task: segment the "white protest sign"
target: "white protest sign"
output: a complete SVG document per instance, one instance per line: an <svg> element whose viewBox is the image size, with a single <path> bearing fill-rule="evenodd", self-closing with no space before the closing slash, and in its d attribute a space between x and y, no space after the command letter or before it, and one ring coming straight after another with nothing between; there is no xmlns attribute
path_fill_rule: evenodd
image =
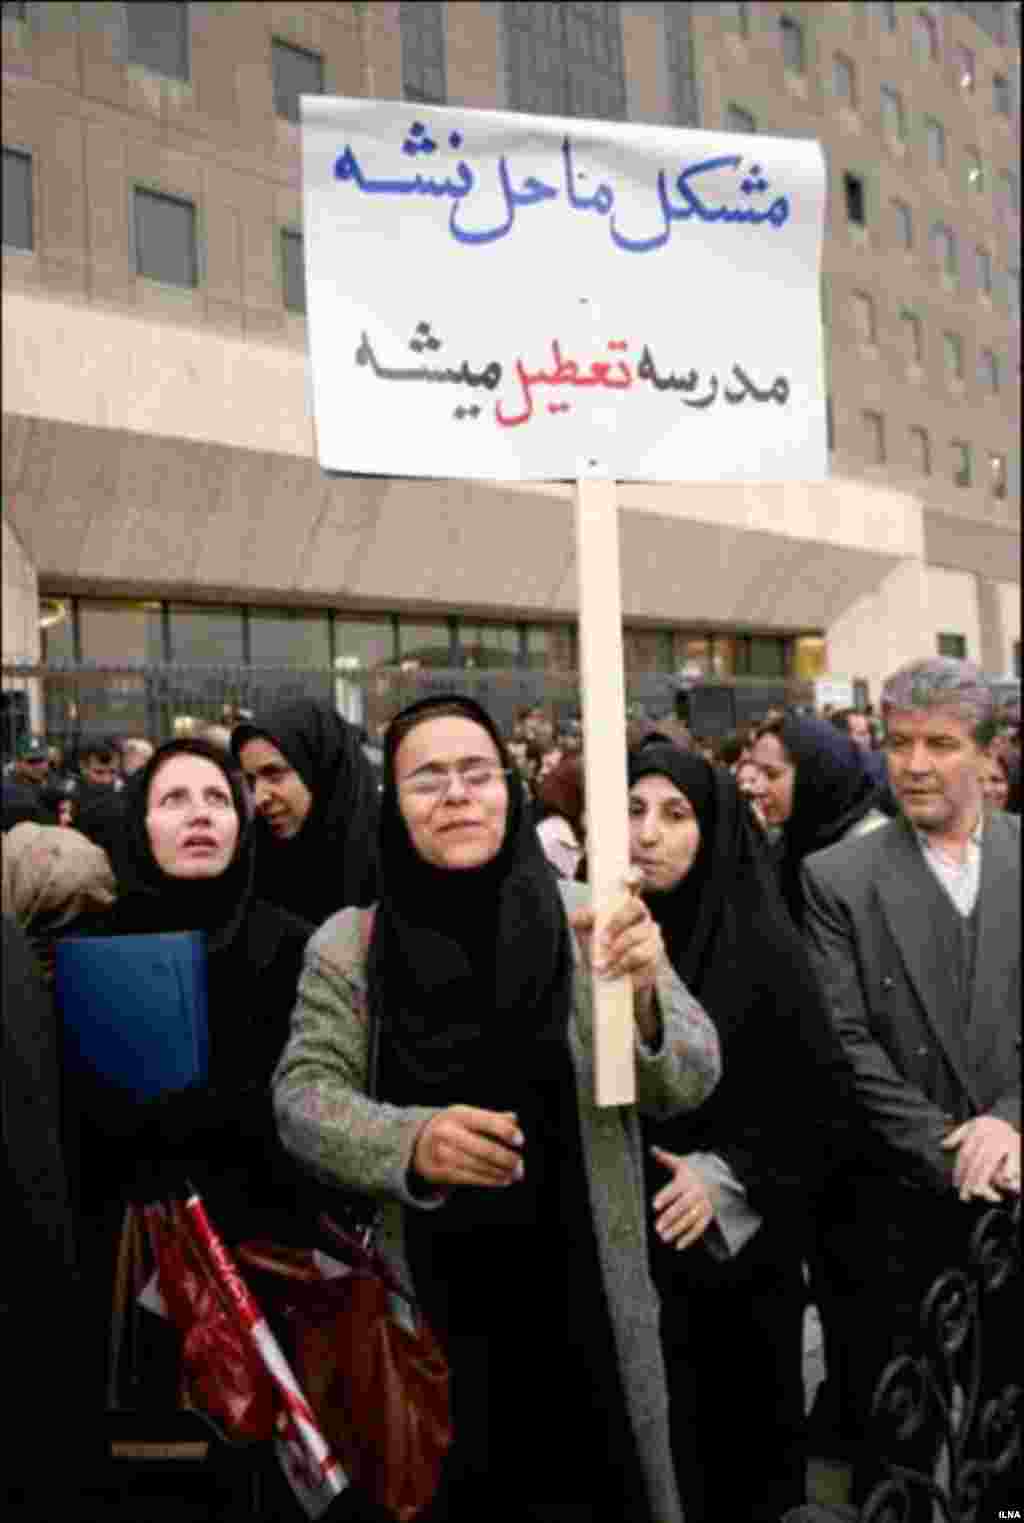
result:
<svg viewBox="0 0 1024 1523"><path fill-rule="evenodd" d="M819 264L825 190L823 155L811 141L354 99L303 96L304 252L319 463L326 469L394 475L513 480L577 478L579 460L597 460L611 479L682 481L821 479L826 473L825 403L819 317Z"/></svg>

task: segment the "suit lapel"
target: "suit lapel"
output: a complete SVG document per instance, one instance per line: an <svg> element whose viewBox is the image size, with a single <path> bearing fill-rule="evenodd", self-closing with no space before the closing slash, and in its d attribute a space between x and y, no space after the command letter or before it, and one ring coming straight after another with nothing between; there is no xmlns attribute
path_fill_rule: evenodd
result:
<svg viewBox="0 0 1024 1523"><path fill-rule="evenodd" d="M935 893L945 894L925 861L911 826L903 819L899 829L888 832L886 864L875 880L882 909L908 976L937 1039L967 1095L977 1104L964 1038L950 1008L950 969L945 948L930 917Z"/></svg>
<svg viewBox="0 0 1024 1523"><path fill-rule="evenodd" d="M987 1051L999 1024L1015 1013L1006 1006L1009 993L1008 971L1020 945L1019 838L1002 817L996 814L987 824L983 835L981 873L978 907L978 936L970 1017L971 1036L979 1056Z"/></svg>

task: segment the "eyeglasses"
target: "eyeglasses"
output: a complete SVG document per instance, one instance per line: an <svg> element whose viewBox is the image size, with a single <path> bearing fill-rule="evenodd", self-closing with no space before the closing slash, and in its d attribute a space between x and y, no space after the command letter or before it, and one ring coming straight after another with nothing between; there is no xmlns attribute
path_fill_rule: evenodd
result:
<svg viewBox="0 0 1024 1523"><path fill-rule="evenodd" d="M414 776L399 785L400 789L417 798L439 801L447 796L455 779L460 781L467 793L475 796L485 792L513 774L512 769L504 769L496 765L474 765L464 771L456 768L433 771Z"/></svg>

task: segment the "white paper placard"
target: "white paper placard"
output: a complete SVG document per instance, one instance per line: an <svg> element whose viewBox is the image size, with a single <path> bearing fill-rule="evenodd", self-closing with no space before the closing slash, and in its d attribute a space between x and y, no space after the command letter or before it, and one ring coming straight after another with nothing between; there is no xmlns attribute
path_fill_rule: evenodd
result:
<svg viewBox="0 0 1024 1523"><path fill-rule="evenodd" d="M325 469L383 474L508 480L575 479L600 434L604 469L612 479L691 481L822 479L827 469L824 380L819 313L819 271L825 192L824 162L817 142L359 99L302 96L304 235L314 400L320 463Z"/></svg>

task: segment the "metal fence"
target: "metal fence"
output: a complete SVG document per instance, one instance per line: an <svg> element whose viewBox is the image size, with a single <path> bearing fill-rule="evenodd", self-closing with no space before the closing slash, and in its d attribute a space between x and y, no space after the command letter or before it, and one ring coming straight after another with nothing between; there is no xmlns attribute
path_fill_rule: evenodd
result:
<svg viewBox="0 0 1024 1523"><path fill-rule="evenodd" d="M73 749L84 736L107 738L137 734L159 741L209 723L232 723L241 713L258 714L281 702L306 697L332 703L343 716L375 736L404 705L434 692L459 691L477 697L503 725L511 726L518 708L543 701L558 720L578 713L579 699L577 677L524 670L402 669L348 670L239 667L123 666L3 666L2 749L11 756L19 740L29 733L45 736L50 743Z"/></svg>
<svg viewBox="0 0 1024 1523"><path fill-rule="evenodd" d="M228 666L206 667L83 665L2 666L2 750L7 757L28 733L45 736L50 743L73 749L81 738L143 735L158 741L209 723L229 723L242 711L258 715L279 702L306 697L332 702L343 716L375 737L402 706L433 693L461 692L477 698L508 731L519 709L541 703L557 723L578 716L581 708L578 673L520 668L415 668L408 666L342 670ZM636 672L626 675L626 697L631 713L657 719L672 714L689 719L694 733L718 736L761 714L772 704L807 702L809 685L756 679L687 682L671 674Z"/></svg>

